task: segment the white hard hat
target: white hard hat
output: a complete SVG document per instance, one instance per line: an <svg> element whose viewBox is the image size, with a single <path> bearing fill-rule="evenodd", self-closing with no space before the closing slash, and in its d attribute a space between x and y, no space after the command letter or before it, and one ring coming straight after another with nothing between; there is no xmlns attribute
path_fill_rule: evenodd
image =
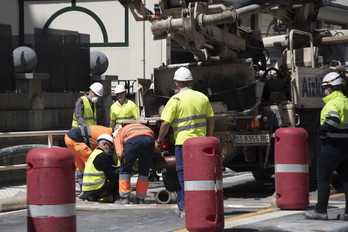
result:
<svg viewBox="0 0 348 232"><path fill-rule="evenodd" d="M113 138L111 135L107 134L101 134L97 139L97 143L101 140L106 140L111 143L113 144L114 143Z"/></svg>
<svg viewBox="0 0 348 232"><path fill-rule="evenodd" d="M173 80L180 81L192 81L193 79L191 72L188 68L184 67L181 67L175 72Z"/></svg>
<svg viewBox="0 0 348 232"><path fill-rule="evenodd" d="M125 87L122 85L117 85L115 88L115 94L121 93L126 91Z"/></svg>
<svg viewBox="0 0 348 232"><path fill-rule="evenodd" d="M93 83L90 87L90 90L94 92L94 93L100 97L103 96L103 85L101 83L97 82Z"/></svg>
<svg viewBox="0 0 348 232"><path fill-rule="evenodd" d="M343 79L340 75L339 73L335 72L331 72L327 74L326 74L324 78L323 77L322 86L330 85L333 86L338 86L344 84L344 80Z"/></svg>

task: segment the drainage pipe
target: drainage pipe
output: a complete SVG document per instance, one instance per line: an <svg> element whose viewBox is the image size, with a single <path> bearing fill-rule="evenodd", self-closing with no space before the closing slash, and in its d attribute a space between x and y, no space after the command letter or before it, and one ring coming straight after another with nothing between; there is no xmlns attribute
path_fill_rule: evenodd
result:
<svg viewBox="0 0 348 232"><path fill-rule="evenodd" d="M177 202L177 196L176 192L169 192L169 191L164 189L158 192L155 197L155 200L157 204L172 204Z"/></svg>
<svg viewBox="0 0 348 232"><path fill-rule="evenodd" d="M15 197L4 199L0 199L0 212L12 211L15 210L26 209L27 207L27 197L25 196L21 197Z"/></svg>

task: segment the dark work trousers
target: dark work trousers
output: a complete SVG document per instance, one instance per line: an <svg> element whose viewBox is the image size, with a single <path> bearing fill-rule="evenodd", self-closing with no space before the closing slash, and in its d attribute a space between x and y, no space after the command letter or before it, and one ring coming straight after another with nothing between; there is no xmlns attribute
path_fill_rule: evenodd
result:
<svg viewBox="0 0 348 232"><path fill-rule="evenodd" d="M177 204L179 209L181 210L185 210L184 190L184 180L183 161L183 150L182 145L175 145L175 150L176 168L177 174L180 186L180 187L177 191Z"/></svg>
<svg viewBox="0 0 348 232"><path fill-rule="evenodd" d="M139 175L144 176L149 176L150 161L152 157L154 149L154 137L146 135L139 135L141 136L136 136L129 139L124 143L123 152L121 158L120 174L132 174L132 166L138 158L138 171Z"/></svg>
<svg viewBox="0 0 348 232"><path fill-rule="evenodd" d="M320 213L327 213L327 210L330 193L330 184L331 184L334 171L336 171L342 183L346 199L345 214L348 214L348 207L347 203L348 191L348 154L341 154L325 153L321 152L318 159L317 176L318 202L317 202L315 210Z"/></svg>
<svg viewBox="0 0 348 232"><path fill-rule="evenodd" d="M107 179L105 182L105 183L102 188L96 190L88 191L83 192L82 199L86 199L90 201L96 201L101 198L103 198L111 194L112 195L116 198L119 196L119 190L118 192L119 183L119 179L117 178L113 179Z"/></svg>

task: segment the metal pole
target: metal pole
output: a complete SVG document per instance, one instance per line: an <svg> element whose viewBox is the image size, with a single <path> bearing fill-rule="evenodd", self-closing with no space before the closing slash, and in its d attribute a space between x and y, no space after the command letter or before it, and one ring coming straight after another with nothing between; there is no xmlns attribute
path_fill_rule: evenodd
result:
<svg viewBox="0 0 348 232"><path fill-rule="evenodd" d="M53 138L52 134L49 134L48 137L48 147L51 148L53 147Z"/></svg>

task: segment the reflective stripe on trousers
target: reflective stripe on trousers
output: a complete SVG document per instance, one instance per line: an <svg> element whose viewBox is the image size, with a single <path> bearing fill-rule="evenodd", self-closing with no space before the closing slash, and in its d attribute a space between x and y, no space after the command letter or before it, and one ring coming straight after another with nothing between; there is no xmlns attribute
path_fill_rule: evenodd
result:
<svg viewBox="0 0 348 232"><path fill-rule="evenodd" d="M149 183L148 180L149 179L148 176L146 176L138 175L138 177L136 185L136 198L141 199L145 199L145 198L148 188Z"/></svg>
<svg viewBox="0 0 348 232"><path fill-rule="evenodd" d="M130 194L131 190L130 185L130 181L131 175L129 174L119 174L119 189L120 197L123 198L128 198Z"/></svg>

